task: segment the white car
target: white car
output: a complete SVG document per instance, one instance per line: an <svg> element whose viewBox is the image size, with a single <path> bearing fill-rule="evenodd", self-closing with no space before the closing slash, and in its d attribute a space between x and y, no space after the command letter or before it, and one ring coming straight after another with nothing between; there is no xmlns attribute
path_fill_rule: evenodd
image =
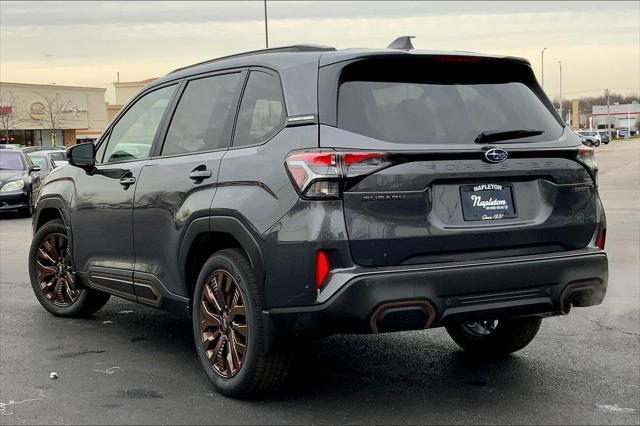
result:
<svg viewBox="0 0 640 426"><path fill-rule="evenodd" d="M583 144L589 146L594 146L599 147L602 142L600 135L596 131L581 130L575 131L580 137Z"/></svg>

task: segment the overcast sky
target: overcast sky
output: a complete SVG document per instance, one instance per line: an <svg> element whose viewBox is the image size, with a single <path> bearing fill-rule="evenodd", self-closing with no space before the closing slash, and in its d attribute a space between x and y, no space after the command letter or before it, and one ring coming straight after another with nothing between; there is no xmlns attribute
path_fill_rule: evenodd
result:
<svg viewBox="0 0 640 426"><path fill-rule="evenodd" d="M604 89L627 94L640 94L640 1L618 2L414 2L288 2L268 1L270 46L306 43L331 45L338 48L357 47L384 47L399 35L415 35L414 45L418 48L473 51L520 56L529 59L540 80L540 52L545 46L545 88L552 97L559 91L559 70L558 61L562 61L564 98L601 94ZM43 83L108 87L119 70L121 81L133 81L163 75L175 68L215 57L264 47L263 1L225 2L2 2L0 6L0 80L12 82Z"/></svg>

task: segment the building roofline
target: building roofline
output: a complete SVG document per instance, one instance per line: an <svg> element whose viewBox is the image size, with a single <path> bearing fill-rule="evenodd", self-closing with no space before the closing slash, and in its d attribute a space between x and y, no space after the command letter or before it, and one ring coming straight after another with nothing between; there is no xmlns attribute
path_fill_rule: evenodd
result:
<svg viewBox="0 0 640 426"><path fill-rule="evenodd" d="M45 88L68 89L72 89L70 90L79 89L84 90L106 92L106 88L91 87L85 86L72 86L62 85L52 84L54 85L48 84L20 83L10 82L0 82L0 86L26 86L34 88Z"/></svg>

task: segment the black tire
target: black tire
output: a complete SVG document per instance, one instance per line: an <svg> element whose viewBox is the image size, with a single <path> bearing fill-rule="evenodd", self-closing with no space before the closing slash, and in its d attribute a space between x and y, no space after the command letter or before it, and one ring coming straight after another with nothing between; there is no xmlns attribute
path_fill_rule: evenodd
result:
<svg viewBox="0 0 640 426"><path fill-rule="evenodd" d="M268 329L263 322L261 299L256 278L249 261L241 251L236 249L225 249L214 254L204 264L199 275L194 293L192 309L192 320L197 354L208 377L217 391L225 395L235 397L249 397L261 395L277 387L285 379L292 360L291 352L286 350L281 346L272 348L267 352L266 345ZM205 286L212 281L214 273L227 273L235 279L235 283L240 290L246 313L245 319L248 332L245 342L244 357L238 370L230 377L224 377L216 371L211 361L207 357L201 327L201 313Z"/></svg>
<svg viewBox="0 0 640 426"><path fill-rule="evenodd" d="M498 320L494 330L487 334L483 335L474 332L467 324L455 324L446 326L446 330L454 341L464 350L471 353L483 356L499 356L509 354L515 352L524 348L534 339L541 325L542 318L536 317L527 317L523 318L514 318Z"/></svg>
<svg viewBox="0 0 640 426"><path fill-rule="evenodd" d="M20 215L27 218L32 216L34 211L32 198L33 194L31 192L29 195L28 206L20 209Z"/></svg>
<svg viewBox="0 0 640 426"><path fill-rule="evenodd" d="M41 284L36 271L36 266L37 252L41 244L46 238L52 234L58 234L67 235L67 230L61 220L53 220L44 224L35 234L32 241L29 254L29 271L32 288L36 297L42 306L49 312L54 315L64 317L85 317L92 314L100 309L108 302L110 295L93 289L83 288L79 285L75 288L79 293L76 299L72 302L66 305L57 304L51 301L45 294L42 289Z"/></svg>

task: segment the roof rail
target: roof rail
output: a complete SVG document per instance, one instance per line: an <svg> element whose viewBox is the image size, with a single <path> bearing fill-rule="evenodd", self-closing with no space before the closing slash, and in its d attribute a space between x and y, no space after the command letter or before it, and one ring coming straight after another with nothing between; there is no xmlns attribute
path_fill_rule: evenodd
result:
<svg viewBox="0 0 640 426"><path fill-rule="evenodd" d="M191 65L173 70L169 74L202 65L215 62L222 60L231 59L259 54L276 53L299 52L312 52L333 51L337 50L333 47L329 46L308 44L309 45L295 45L263 49L245 52L216 58Z"/></svg>

